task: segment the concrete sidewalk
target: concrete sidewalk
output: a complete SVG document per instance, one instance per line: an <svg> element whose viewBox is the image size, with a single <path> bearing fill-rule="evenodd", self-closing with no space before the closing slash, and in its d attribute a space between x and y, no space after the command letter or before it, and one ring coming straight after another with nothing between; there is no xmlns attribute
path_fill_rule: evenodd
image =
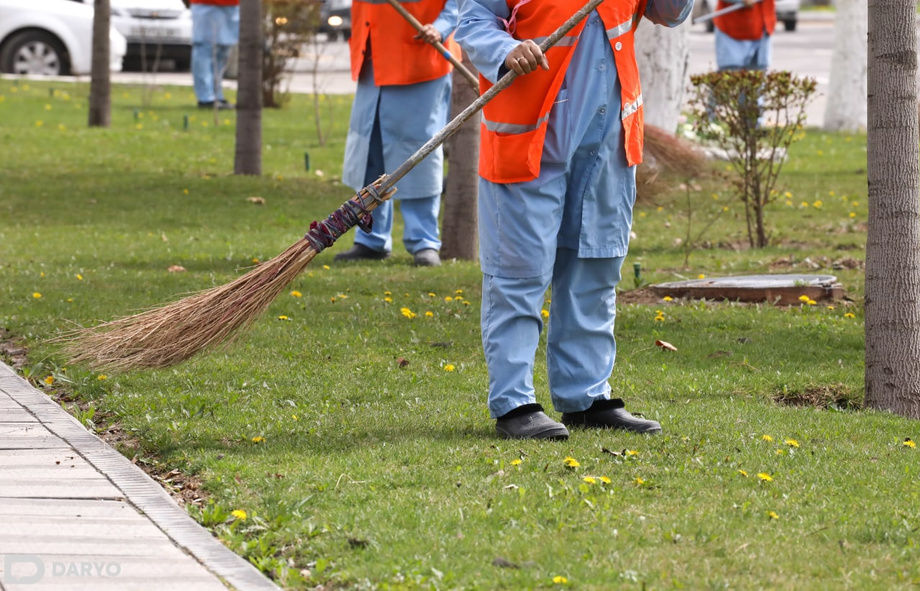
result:
<svg viewBox="0 0 920 591"><path fill-rule="evenodd" d="M173 501L161 486L112 448L92 434L56 403L0 362L0 591L219 591L280 590L249 563L226 548Z"/></svg>

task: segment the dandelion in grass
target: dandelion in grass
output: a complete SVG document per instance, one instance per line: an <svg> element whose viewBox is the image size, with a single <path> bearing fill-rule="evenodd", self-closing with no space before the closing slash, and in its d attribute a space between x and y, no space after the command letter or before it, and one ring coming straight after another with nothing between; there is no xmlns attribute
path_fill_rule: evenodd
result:
<svg viewBox="0 0 920 591"><path fill-rule="evenodd" d="M593 477L589 476L585 476L583 479L584 482L588 484L594 484L598 481Z"/></svg>
<svg viewBox="0 0 920 591"><path fill-rule="evenodd" d="M823 201L819 200L817 200L811 205L816 208L821 208L823 205Z"/></svg>
<svg viewBox="0 0 920 591"><path fill-rule="evenodd" d="M298 291L294 290L295 291L291 291L290 294L291 296L296 298L300 298L302 297L302 293Z"/></svg>
<svg viewBox="0 0 920 591"><path fill-rule="evenodd" d="M261 443L265 441L265 440L263 437L259 436L254 436L256 437L252 437L251 441L254 443Z"/></svg>
<svg viewBox="0 0 920 591"><path fill-rule="evenodd" d="M245 510L238 509L231 511L231 515L238 520L242 521L246 520L248 516Z"/></svg>
<svg viewBox="0 0 920 591"><path fill-rule="evenodd" d="M626 450L625 455L628 457L634 457L639 455L639 452L635 450Z"/></svg>
<svg viewBox="0 0 920 591"><path fill-rule="evenodd" d="M401 314L405 317L409 319L414 319L417 315L417 314L413 312L408 308L404 307L400 309Z"/></svg>
<svg viewBox="0 0 920 591"><path fill-rule="evenodd" d="M698 279L705 279L705 274L699 274L698 277Z"/></svg>
<svg viewBox="0 0 920 591"><path fill-rule="evenodd" d="M324 265L321 267L325 270L330 270L330 266L326 265Z"/></svg>
<svg viewBox="0 0 920 591"><path fill-rule="evenodd" d="M455 370L455 366L452 364L448 364L443 367L444 371L449 372L454 372Z"/></svg>
<svg viewBox="0 0 920 591"><path fill-rule="evenodd" d="M646 481L640 477L636 477L634 481L637 486L642 486L644 485Z"/></svg>
<svg viewBox="0 0 920 591"><path fill-rule="evenodd" d="M903 441L903 445L910 448L916 448L916 444L911 438L907 438Z"/></svg>
<svg viewBox="0 0 920 591"><path fill-rule="evenodd" d="M743 477L748 477L748 473L744 470L739 469L738 471L737 469L738 474L739 474Z"/></svg>
<svg viewBox="0 0 920 591"><path fill-rule="evenodd" d="M53 385L55 378L51 375L49 375L43 379L44 383L48 385Z"/></svg>
<svg viewBox="0 0 920 591"><path fill-rule="evenodd" d="M768 513L768 517L771 519L777 520L779 519L779 515L774 511L769 511Z"/></svg>
<svg viewBox="0 0 920 591"><path fill-rule="evenodd" d="M542 309L541 312L541 317L544 319L548 319L550 314L548 310L544 309Z"/></svg>
<svg viewBox="0 0 920 591"><path fill-rule="evenodd" d="M454 298L450 296L445 296L444 301L448 303L452 302Z"/></svg>
<svg viewBox="0 0 920 591"><path fill-rule="evenodd" d="M511 461L510 464L512 466L518 466L522 464L523 460L522 460L519 458Z"/></svg>
<svg viewBox="0 0 920 591"><path fill-rule="evenodd" d="M662 310L656 310L656 315L653 320L653 321L658 322L663 322L666 320Z"/></svg>
<svg viewBox="0 0 920 591"><path fill-rule="evenodd" d="M791 447L795 448L799 448L799 444L797 440L789 438L791 439L785 439L784 443Z"/></svg>
<svg viewBox="0 0 920 591"><path fill-rule="evenodd" d="M610 478L605 476L600 476L602 477L599 477L600 482L604 484L611 484L611 482L612 482Z"/></svg>
<svg viewBox="0 0 920 591"><path fill-rule="evenodd" d="M456 291L455 289L455 294L459 296L462 296L464 292L462 289L457 289Z"/></svg>
<svg viewBox="0 0 920 591"><path fill-rule="evenodd" d="M42 298L42 294L38 292L33 292L32 297L35 299L40 299Z"/></svg>
<svg viewBox="0 0 920 591"><path fill-rule="evenodd" d="M42 127L44 123L43 122L42 120L38 120L35 122L35 126L38 127Z"/></svg>
<svg viewBox="0 0 920 591"><path fill-rule="evenodd" d="M565 466L568 467L573 468L578 467L581 465L579 461L572 457L565 457L564 462Z"/></svg>
<svg viewBox="0 0 920 591"><path fill-rule="evenodd" d="M103 381L107 380L107 375L104 374L100 374L97 378L98 381Z"/></svg>
<svg viewBox="0 0 920 591"><path fill-rule="evenodd" d="M855 218L857 214L854 212L850 212L849 215L850 218Z"/></svg>
<svg viewBox="0 0 920 591"><path fill-rule="evenodd" d="M427 318L431 318L434 316L433 312L429 311L426 311L425 313L425 317Z"/></svg>
<svg viewBox="0 0 920 591"><path fill-rule="evenodd" d="M436 297L436 294L433 292L429 292L428 295L430 297Z"/></svg>
<svg viewBox="0 0 920 591"><path fill-rule="evenodd" d="M811 299L809 296L805 295L802 295L798 298L800 302L806 303Z"/></svg>
<svg viewBox="0 0 920 591"><path fill-rule="evenodd" d="M254 257L252 260L252 263L255 264L259 264L260 262L260 260L259 259Z"/></svg>
<svg viewBox="0 0 920 591"><path fill-rule="evenodd" d="M557 584L562 585L567 584L568 580L566 577L562 576L554 576L552 580L554 584Z"/></svg>
<svg viewBox="0 0 920 591"><path fill-rule="evenodd" d="M793 196L791 192L787 191L784 194L785 197L787 198L791 198Z"/></svg>
<svg viewBox="0 0 920 591"><path fill-rule="evenodd" d="M278 320L285 321L289 321L290 319L288 316L284 315L279 315L278 318Z"/></svg>
<svg viewBox="0 0 920 591"><path fill-rule="evenodd" d="M471 305L469 301L465 300L462 302L464 306L468 306Z"/></svg>
<svg viewBox="0 0 920 591"><path fill-rule="evenodd" d="M831 305L828 305L827 308L829 310L835 310L835 306Z"/></svg>
<svg viewBox="0 0 920 591"><path fill-rule="evenodd" d="M847 312L847 313L844 314L844 318L855 318L855 314Z"/></svg>
<svg viewBox="0 0 920 591"><path fill-rule="evenodd" d="M784 455L785 451L781 449L777 449L776 451L775 449L775 455Z"/></svg>
<svg viewBox="0 0 920 591"><path fill-rule="evenodd" d="M670 302L674 300L673 299L671 296L664 296L663 300L666 302Z"/></svg>
<svg viewBox="0 0 920 591"><path fill-rule="evenodd" d="M189 195L189 190L186 188L184 188L183 191L183 193L187 195L188 193Z"/></svg>
<svg viewBox="0 0 920 591"><path fill-rule="evenodd" d="M773 479L769 474L762 472L757 474L757 477L763 482L769 482L773 481Z"/></svg>
<svg viewBox="0 0 920 591"><path fill-rule="evenodd" d="M764 441L768 442L772 442L773 440L773 439L770 435L764 434L761 439Z"/></svg>
<svg viewBox="0 0 920 591"><path fill-rule="evenodd" d="M76 278L78 281L82 281L83 280L83 276L81 274L77 274L76 277Z"/></svg>
<svg viewBox="0 0 920 591"><path fill-rule="evenodd" d="M386 303L392 303L393 301L392 297L386 296L383 301Z"/></svg>

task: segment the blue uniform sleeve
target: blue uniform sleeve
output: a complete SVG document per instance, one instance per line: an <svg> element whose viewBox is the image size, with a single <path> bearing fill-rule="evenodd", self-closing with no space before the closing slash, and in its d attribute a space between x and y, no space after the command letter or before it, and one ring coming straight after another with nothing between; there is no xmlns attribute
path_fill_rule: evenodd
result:
<svg viewBox="0 0 920 591"><path fill-rule="evenodd" d="M458 9L457 0L447 0L446 4L441 12L432 24L438 30L441 35L442 42L446 40L455 29L458 21Z"/></svg>
<svg viewBox="0 0 920 591"><path fill-rule="evenodd" d="M653 23L669 27L675 27L682 23L689 15L692 9L693 4L693 0L648 0L645 17L652 21Z"/></svg>
<svg viewBox="0 0 920 591"><path fill-rule="evenodd" d="M455 35L455 39L467 53L477 70L488 80L493 83L499 78L499 71L506 57L520 42L506 31L501 19L508 18L509 12L506 0L459 0L459 21Z"/></svg>

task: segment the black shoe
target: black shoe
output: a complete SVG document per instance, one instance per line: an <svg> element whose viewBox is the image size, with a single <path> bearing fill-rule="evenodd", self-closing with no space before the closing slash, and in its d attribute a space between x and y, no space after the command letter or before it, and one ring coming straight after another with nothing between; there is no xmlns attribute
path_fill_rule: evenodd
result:
<svg viewBox="0 0 920 591"><path fill-rule="evenodd" d="M225 100L217 100L217 106L218 110L232 110L235 108L234 105ZM203 109L213 109L215 106L215 101L201 102L200 100L198 103L198 108Z"/></svg>
<svg viewBox="0 0 920 591"><path fill-rule="evenodd" d="M625 410L622 400L618 399L604 399L595 401L590 408L585 411L562 414L562 423L570 427L601 428L607 428L623 430L636 433L657 434L661 432L661 427L658 422L635 417Z"/></svg>
<svg viewBox="0 0 920 591"><path fill-rule="evenodd" d="M355 243L353 247L347 251L339 253L334 257L334 261L347 261L370 260L383 260L390 256L390 252L381 251L377 251L361 244Z"/></svg>
<svg viewBox="0 0 920 591"><path fill-rule="evenodd" d="M568 439L569 433L565 426L551 419L544 413L541 404L527 404L513 410L499 418L496 423L496 431L500 437L508 439L535 439L564 440Z"/></svg>
<svg viewBox="0 0 920 591"><path fill-rule="evenodd" d="M438 251L433 249L424 249L414 253L414 262L416 266L440 266L441 262Z"/></svg>

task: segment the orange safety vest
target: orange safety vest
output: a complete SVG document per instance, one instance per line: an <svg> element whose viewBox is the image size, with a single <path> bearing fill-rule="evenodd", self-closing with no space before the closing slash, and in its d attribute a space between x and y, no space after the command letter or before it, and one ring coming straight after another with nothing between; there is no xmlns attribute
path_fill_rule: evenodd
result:
<svg viewBox="0 0 920 591"><path fill-rule="evenodd" d="M414 38L418 31L384 0L355 0L351 7L352 27L350 42L352 80L358 80L367 50L372 50L375 82L376 86L393 85L407 85L437 79L453 71L450 62L428 43ZM444 8L447 0L402 0L403 7L423 24L433 23ZM461 56L460 49L451 35L447 40L442 40L442 44L459 60Z"/></svg>
<svg viewBox="0 0 920 591"><path fill-rule="evenodd" d="M760 40L765 34L772 35L775 29L776 17L774 0L763 0L750 7L737 10L713 19L715 26L730 37L737 40ZM717 11L734 5L723 0L718 0Z"/></svg>
<svg viewBox="0 0 920 591"><path fill-rule="evenodd" d="M481 128L480 175L488 181L499 183L525 182L538 178L550 111L561 87L579 35L584 26L583 21L546 52L551 70L539 69L517 79L484 107ZM615 0L601 3L597 10L604 24L612 47L621 88L621 117L628 164L632 166L642 162L643 140L643 104L634 47L634 33L645 10L647 0ZM557 0L531 3L507 0L510 12L517 6L513 35L516 39L533 39L537 44L550 35L583 5L583 0ZM480 89L485 93L492 85L480 75Z"/></svg>

